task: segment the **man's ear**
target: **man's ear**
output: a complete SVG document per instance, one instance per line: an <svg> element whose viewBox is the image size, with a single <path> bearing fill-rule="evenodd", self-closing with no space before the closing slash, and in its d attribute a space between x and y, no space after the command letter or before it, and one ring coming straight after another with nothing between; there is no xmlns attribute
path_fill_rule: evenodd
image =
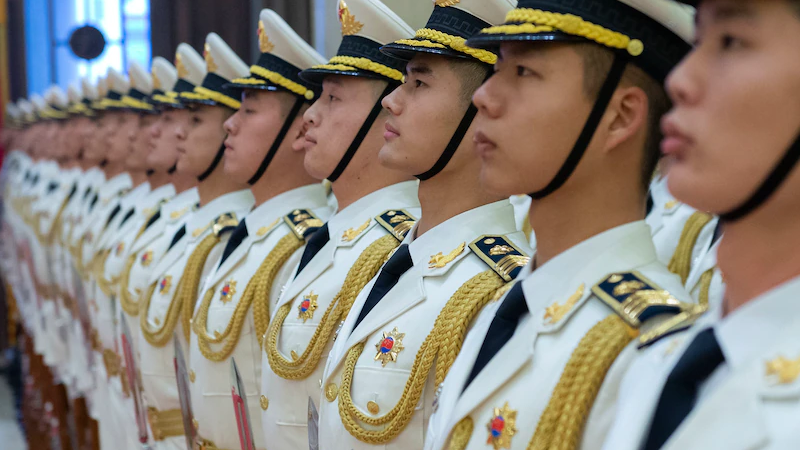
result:
<svg viewBox="0 0 800 450"><path fill-rule="evenodd" d="M605 145L604 152L610 152L619 147L624 143L641 135L642 140L646 139L649 105L647 96L643 89L635 86L626 86L617 89L607 109L607 126L606 133L608 137Z"/></svg>

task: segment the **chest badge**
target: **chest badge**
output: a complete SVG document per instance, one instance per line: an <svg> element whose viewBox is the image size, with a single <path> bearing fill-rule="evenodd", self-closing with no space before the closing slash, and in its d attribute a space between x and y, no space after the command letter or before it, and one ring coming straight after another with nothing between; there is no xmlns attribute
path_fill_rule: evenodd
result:
<svg viewBox="0 0 800 450"><path fill-rule="evenodd" d="M405 333L400 333L396 327L390 332L383 332L383 339L375 345L377 352L374 360L381 361L383 368L390 362L396 362L398 355L404 348L402 341L405 336Z"/></svg>
<svg viewBox="0 0 800 450"><path fill-rule="evenodd" d="M517 411L510 409L507 401L502 408L494 408L492 418L487 425L488 435L487 444L492 445L494 450L507 449L511 449L511 439L517 433L516 422Z"/></svg>
<svg viewBox="0 0 800 450"><path fill-rule="evenodd" d="M225 283L220 292L220 299L223 303L227 303L232 300L233 296L236 292L236 288L237 282L233 280L230 280Z"/></svg>
<svg viewBox="0 0 800 450"><path fill-rule="evenodd" d="M782 356L767 362L766 367L766 374L775 378L778 384L788 384L794 382L800 375L800 358L792 360Z"/></svg>
<svg viewBox="0 0 800 450"><path fill-rule="evenodd" d="M119 242L117 246L116 247L116 251L115 249L116 256L120 256L124 250L125 246L124 242Z"/></svg>
<svg viewBox="0 0 800 450"><path fill-rule="evenodd" d="M159 284L159 290L160 294L164 295L168 293L170 291L172 283L172 276L168 275L163 278L162 279Z"/></svg>
<svg viewBox="0 0 800 450"><path fill-rule="evenodd" d="M151 250L147 250L142 254L140 258L140 262L143 267L147 267L152 263L153 257L153 251Z"/></svg>
<svg viewBox="0 0 800 450"><path fill-rule="evenodd" d="M312 291L309 294L304 296L298 307L299 314L298 315L298 319L302 319L304 323L308 320L313 318L314 313L318 306L317 300L319 296Z"/></svg>
<svg viewBox="0 0 800 450"><path fill-rule="evenodd" d="M442 252L432 256L429 262L429 269L442 268L456 259L460 255L465 251L466 244L462 242L458 247L445 256Z"/></svg>

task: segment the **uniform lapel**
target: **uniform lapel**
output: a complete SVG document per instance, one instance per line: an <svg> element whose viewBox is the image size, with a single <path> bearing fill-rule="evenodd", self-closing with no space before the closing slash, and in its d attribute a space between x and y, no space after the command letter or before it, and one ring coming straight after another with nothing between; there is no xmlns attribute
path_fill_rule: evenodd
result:
<svg viewBox="0 0 800 450"><path fill-rule="evenodd" d="M163 274L167 272L172 265L182 256L188 245L188 240L187 236L184 236L176 243L174 247L169 250L162 258L151 274L148 284L152 283L159 279Z"/></svg>
<svg viewBox="0 0 800 450"><path fill-rule="evenodd" d="M279 307L293 299L303 291L310 283L316 279L327 269L332 266L335 253L337 248L335 242L331 240L316 254L306 266L288 286L281 298L277 307Z"/></svg>

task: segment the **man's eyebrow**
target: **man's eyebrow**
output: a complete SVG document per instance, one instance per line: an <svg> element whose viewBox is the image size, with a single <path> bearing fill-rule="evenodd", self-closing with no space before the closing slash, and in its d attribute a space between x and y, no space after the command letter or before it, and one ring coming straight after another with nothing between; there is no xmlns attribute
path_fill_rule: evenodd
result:
<svg viewBox="0 0 800 450"><path fill-rule="evenodd" d="M425 75L429 75L433 73L432 69L428 65L422 64L409 64L406 68L406 73L408 74Z"/></svg>

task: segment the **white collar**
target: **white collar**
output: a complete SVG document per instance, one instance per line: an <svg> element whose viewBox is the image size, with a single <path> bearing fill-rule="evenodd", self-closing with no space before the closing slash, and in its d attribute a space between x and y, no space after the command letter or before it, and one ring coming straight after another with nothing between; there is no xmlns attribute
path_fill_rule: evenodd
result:
<svg viewBox="0 0 800 450"><path fill-rule="evenodd" d="M337 236L347 229L361 223L378 215L389 208L414 207L418 206L418 181L407 181L388 186L368 194L340 211L333 214L328 222L328 230L331 237Z"/></svg>
<svg viewBox="0 0 800 450"><path fill-rule="evenodd" d="M287 191L276 196L270 199L253 209L246 217L246 224L249 236L256 236L259 229L292 212L294 208L315 209L325 207L327 203L327 199L323 188L321 184L312 184Z"/></svg>

